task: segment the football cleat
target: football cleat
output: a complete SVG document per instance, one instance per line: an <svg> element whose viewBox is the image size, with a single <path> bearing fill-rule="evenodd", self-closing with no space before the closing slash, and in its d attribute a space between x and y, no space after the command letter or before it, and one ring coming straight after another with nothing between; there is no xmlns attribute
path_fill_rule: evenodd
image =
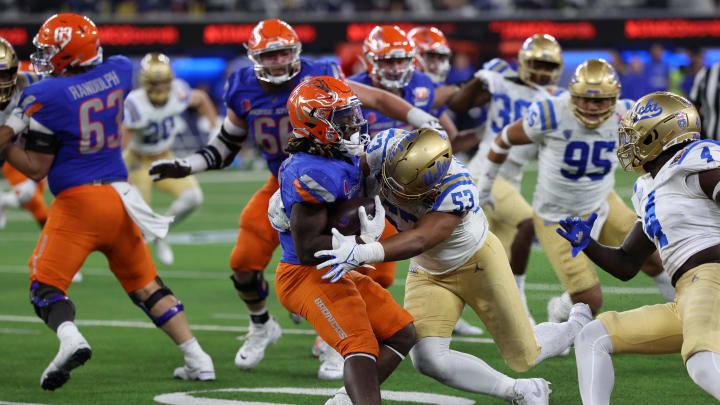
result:
<svg viewBox="0 0 720 405"><path fill-rule="evenodd" d="M312 348L312 353L314 357L319 357L331 347L319 336L316 336L316 338L314 344Z"/></svg>
<svg viewBox="0 0 720 405"><path fill-rule="evenodd" d="M569 297L566 298L562 296L555 296L549 299L547 306L548 320L550 322L559 323L567 321L569 317L570 311L572 304L569 300Z"/></svg>
<svg viewBox="0 0 720 405"><path fill-rule="evenodd" d="M258 324L250 323L249 330L245 338L245 342L238 351L235 357L235 365L241 369L250 369L256 366L263 359L265 350L268 346L276 342L282 335L282 330L277 322L274 318L271 317L265 324Z"/></svg>
<svg viewBox="0 0 720 405"><path fill-rule="evenodd" d="M479 327L474 326L465 321L461 318L459 318L455 325L453 329L453 333L460 335L480 335L484 333L483 329Z"/></svg>
<svg viewBox="0 0 720 405"><path fill-rule="evenodd" d="M343 387L337 391L333 397L326 401L324 405L353 405L352 401L346 391L347 390Z"/></svg>
<svg viewBox="0 0 720 405"><path fill-rule="evenodd" d="M80 283L82 282L84 278L83 274L79 271L73 276L71 283Z"/></svg>
<svg viewBox="0 0 720 405"><path fill-rule="evenodd" d="M532 378L530 379L517 379L514 388L516 395L512 400L510 404L517 405L549 405L549 396L552 391L549 387L550 383L542 378Z"/></svg>
<svg viewBox="0 0 720 405"><path fill-rule="evenodd" d="M169 244L165 239L156 239L155 243L156 253L158 260L162 263L166 265L172 265L174 261L174 255L172 249Z"/></svg>
<svg viewBox="0 0 720 405"><path fill-rule="evenodd" d="M193 357L185 356L185 365L184 365L175 369L173 374L174 378L185 380L212 381L216 378L212 360L210 356L203 352L203 356Z"/></svg>
<svg viewBox="0 0 720 405"><path fill-rule="evenodd" d="M576 303L571 308L568 321L575 322L581 326L578 331L588 323L593 320L593 316L590 308L587 304L583 303Z"/></svg>
<svg viewBox="0 0 720 405"><path fill-rule="evenodd" d="M318 378L322 380L338 380L343 379L344 359L336 350L328 346L327 350L319 356L322 363L318 371Z"/></svg>
<svg viewBox="0 0 720 405"><path fill-rule="evenodd" d="M61 340L60 346L56 356L42 374L40 382L43 389L52 391L64 385L70 378L70 371L80 366L90 359L92 354L90 346L83 336L75 328L75 333L66 333Z"/></svg>

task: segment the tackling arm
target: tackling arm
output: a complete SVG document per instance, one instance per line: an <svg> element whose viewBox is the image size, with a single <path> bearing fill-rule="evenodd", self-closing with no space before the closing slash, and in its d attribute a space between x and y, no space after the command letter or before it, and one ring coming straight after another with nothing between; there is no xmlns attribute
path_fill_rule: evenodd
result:
<svg viewBox="0 0 720 405"><path fill-rule="evenodd" d="M450 100L460 89L457 85L448 85L435 88L435 97L432 108L438 108L443 106L447 104Z"/></svg>
<svg viewBox="0 0 720 405"><path fill-rule="evenodd" d="M438 119L430 114L418 108L413 106L403 99L387 91L353 81L347 80L346 82L351 88L365 108L377 111L395 120L405 122L417 128L429 127L433 128L437 128L438 124Z"/></svg>
<svg viewBox="0 0 720 405"><path fill-rule="evenodd" d="M384 261L397 261L411 258L420 254L432 248L449 237L460 221L462 216L459 214L444 212L434 211L425 215L419 219L415 227L411 230L400 232L380 242L384 248L385 254Z"/></svg>
<svg viewBox="0 0 720 405"><path fill-rule="evenodd" d="M438 119L440 124L447 134L450 140L454 139L457 136L458 132L457 128L452 120L446 112L443 112Z"/></svg>

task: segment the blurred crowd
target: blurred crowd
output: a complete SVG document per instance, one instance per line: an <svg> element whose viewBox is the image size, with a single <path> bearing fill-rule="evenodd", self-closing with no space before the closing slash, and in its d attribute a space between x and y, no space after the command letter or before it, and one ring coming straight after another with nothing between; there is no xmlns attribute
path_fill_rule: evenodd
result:
<svg viewBox="0 0 720 405"><path fill-rule="evenodd" d="M4 13L46 13L61 10L100 15L130 16L151 13L181 13L194 14L232 12L264 13L271 14L301 12L324 12L346 14L357 12L411 12L419 14L427 14L437 11L453 11L469 17L479 10L509 11L525 9L531 10L546 9L550 10L571 9L582 9L596 13L606 10L633 8L668 9L697 12L713 12L720 9L720 0L59 0L0 0Z"/></svg>

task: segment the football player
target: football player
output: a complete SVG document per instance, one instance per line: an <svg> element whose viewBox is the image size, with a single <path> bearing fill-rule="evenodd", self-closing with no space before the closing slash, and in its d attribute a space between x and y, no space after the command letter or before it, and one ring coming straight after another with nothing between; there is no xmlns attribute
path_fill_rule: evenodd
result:
<svg viewBox="0 0 720 405"><path fill-rule="evenodd" d="M445 85L445 81L450 70L450 59L452 54L447 40L442 31L435 27L417 27L408 32L408 38L415 44L415 67L418 71L423 72L431 78L436 88ZM471 325L461 317L454 327L453 332L460 335L478 335L484 333L481 328ZM446 113L447 109L447 104L440 107L434 108L429 112L433 115L439 117Z"/></svg>
<svg viewBox="0 0 720 405"><path fill-rule="evenodd" d="M3 175L11 186L10 192L0 192L0 229L5 228L6 218L5 211L6 207L23 207L31 213L38 224L43 227L47 218L47 207L43 196L45 185L45 180L38 182L33 181L9 164L4 164L2 168ZM19 71L19 62L13 47L6 39L0 37L0 125L5 123L13 110L17 105L23 90L32 83L37 82L39 78L36 73Z"/></svg>
<svg viewBox="0 0 720 405"><path fill-rule="evenodd" d="M452 143L457 153L479 143L479 147L468 166L471 174L477 179L480 175L480 167L494 138L505 126L522 117L532 103L537 100L563 91L556 86L563 69L562 49L553 36L536 34L525 40L518 54L518 65L517 74L509 74L505 62L500 60L476 72L473 79L468 82L451 99L449 106L454 112L464 112L474 107L488 104L488 118L482 134L477 135L470 133L464 137L459 137ZM523 301L526 302L524 289L525 275L533 238L532 209L519 192L524 164L538 154L535 146L527 146L514 149L493 187L492 194L494 204L484 205L489 201L482 201L492 232L498 236L509 258Z"/></svg>
<svg viewBox="0 0 720 405"><path fill-rule="evenodd" d="M332 248L332 237L326 230L329 205L360 196L363 182L360 161L364 146L360 139L364 123L358 99L347 84L332 76L317 76L302 82L291 94L287 106L293 131L287 150L292 154L280 167L280 194L286 215L289 219L289 229L279 233L283 254L276 272L275 283L279 301L289 310L308 320L322 338L344 357L346 394L354 404L380 404L380 385L405 357L415 341L415 331L410 314L396 303L389 292L367 276L353 271L348 274L339 282L328 281L314 266L320 262L314 255L314 251ZM376 211L373 220L361 224L361 238L376 243L384 231L385 219L380 201L376 198Z"/></svg>
<svg viewBox="0 0 720 405"><path fill-rule="evenodd" d="M57 335L60 341L58 353L42 374L40 382L43 389L54 390L68 382L71 371L91 358L91 348L74 323L75 305L66 294L71 280L91 252L100 251L107 257L110 268L132 300L177 344L184 354L185 366L174 369L174 377L191 380L215 380L213 362L192 335L182 305L158 276L142 234L161 235L166 232L169 219L154 214L127 180L127 172L121 154L120 123L125 95L132 89L132 63L125 56L114 56L103 60L97 28L91 20L81 15L64 13L54 15L44 22L33 41L37 51L30 56L36 72L49 77L25 89L14 112L0 129L0 157L37 182L47 175L50 189L56 197L50 209L49 217L30 260L30 299L36 313ZM26 130L25 145L21 147L7 141Z"/></svg>
<svg viewBox="0 0 720 405"><path fill-rule="evenodd" d="M279 188L277 176L279 167L287 155L284 149L292 133L286 103L292 89L308 76L328 75L341 78L343 74L334 63L313 61L300 56L301 44L296 32L285 22L275 19L263 20L256 25L247 44L248 54L254 66L239 69L229 76L225 96L227 113L218 136L211 140L205 148L183 159L155 161L151 166L150 173L157 175L156 180L170 177L177 178L212 169L220 169L230 164L249 132L267 162L271 172L265 185L254 194L240 215L238 240L231 254L230 265L233 272L231 279L241 298L246 303L251 319L248 337L236 354L235 365L242 369L251 369L263 359L265 348L281 337L280 325L268 313L266 302L269 291L263 272L278 244L278 234L267 219L268 203L271 196ZM400 120L404 119L416 127L437 125L437 120L426 112L387 92L357 83L348 82L364 105ZM377 271L369 273L371 277L382 277L378 282L388 285L394 280L395 264L389 263L378 267ZM341 377L342 365L335 362L336 366L325 371L330 376Z"/></svg>
<svg viewBox="0 0 720 405"><path fill-rule="evenodd" d="M651 354L681 353L687 371L694 382L716 399L720 398L720 256L720 142L700 139L701 124L696 108L686 99L667 92L654 92L639 99L626 114L620 126L617 156L625 170L633 170L640 175L635 184L632 200L637 217L629 234L618 248L599 244L590 234L596 214L587 219L569 217L560 223L558 233L570 241L573 249L582 251L595 263L611 275L624 281L634 277L646 259L657 250L675 288L677 299L673 302L645 306L625 312L606 312L584 327L575 342L580 392L583 403L597 405L609 404L615 376L610 354L634 353Z"/></svg>
<svg viewBox="0 0 720 405"><path fill-rule="evenodd" d="M593 212L599 212L601 217L593 230L593 235L607 245L619 246L634 223L636 216L613 190L617 161L615 157L617 124L633 103L626 99L618 100L621 88L618 77L611 65L602 59L591 59L578 66L571 80L568 93L534 102L524 116L505 128L496 136L478 177L481 201L490 200L494 181L501 166L515 145L535 143L539 146L539 171L533 202L533 221L536 234L567 294L551 299L548 305L550 322L566 320L572 303L585 302L596 314L602 303L602 294L595 267L586 256L577 254L555 231L558 221L569 215L586 217ZM658 256L654 254L643 267L645 272L652 275L666 299L671 302L673 295L668 276L664 275Z"/></svg>
<svg viewBox="0 0 720 405"><path fill-rule="evenodd" d="M416 50L413 41L409 39L404 31L397 26L385 25L379 25L373 29L363 43L363 55L361 59L367 67L367 71L359 73L348 79L388 91L401 97L414 106L428 113L434 108L442 106L445 102L435 100L435 82L425 73L415 71L415 64ZM370 136L390 128L409 128L406 124L395 118L384 114L371 111L363 111L365 117L368 122ZM452 121L446 113L439 117L440 126L453 138L457 131Z"/></svg>
<svg viewBox="0 0 720 405"><path fill-rule="evenodd" d="M318 265L318 269L331 267L324 276L334 281L345 281L345 272L365 263L411 259L406 282L404 306L413 317L418 339L410 354L416 370L452 387L470 392L481 393L525 404L547 404L550 391L546 380L538 378L516 380L502 374L477 357L450 349L451 332L465 304L472 307L494 339L505 361L514 371L523 372L545 359L559 354L569 346L584 324L593 319L587 304L576 304L572 309L569 323L541 323L533 329L528 318L503 249L497 237L488 230L488 223L478 203L478 190L470 174L460 162L453 157L448 136L434 129L422 129L410 132L398 129L391 129L377 134L367 149L363 171L366 175L367 193L380 195L389 221L399 230L398 234L378 242L361 238L343 236L334 230L333 250L320 250L314 255L330 259ZM363 211L359 211L360 223L367 222Z"/></svg>
<svg viewBox="0 0 720 405"><path fill-rule="evenodd" d="M189 108L195 108L210 124L213 129L216 124L216 110L211 100L203 90L190 88L186 82L175 77L168 57L159 53L148 53L141 59L139 76L141 87L132 91L126 98L122 131L125 148L124 157L129 173L129 182L138 188L146 202L150 204L153 187L176 197L164 215L175 216L174 226L199 207L203 199L203 194L195 177L191 176L180 179L165 179L154 184L148 170L153 161L161 159L173 159L172 146L176 136L181 129L178 116ZM174 262L173 252L166 239L155 239L156 256L163 264L170 265Z"/></svg>

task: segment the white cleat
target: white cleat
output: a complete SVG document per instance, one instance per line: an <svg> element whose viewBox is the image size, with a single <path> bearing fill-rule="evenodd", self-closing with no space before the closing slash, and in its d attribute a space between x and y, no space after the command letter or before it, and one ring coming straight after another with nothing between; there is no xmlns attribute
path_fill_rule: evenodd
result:
<svg viewBox="0 0 720 405"><path fill-rule="evenodd" d="M173 375L175 379L205 381L212 381L216 379L213 363L211 357L204 352L202 357L186 357L184 366L175 369Z"/></svg>
<svg viewBox="0 0 720 405"><path fill-rule="evenodd" d="M453 329L453 333L460 335L480 335L484 333L483 329L472 325L465 321L461 318L459 318L455 325Z"/></svg>
<svg viewBox="0 0 720 405"><path fill-rule="evenodd" d="M61 340L60 346L56 356L42 374L40 382L43 389L52 391L64 385L70 378L70 371L82 365L91 358L92 352L89 344L79 332L71 334L67 334L65 338Z"/></svg>
<svg viewBox="0 0 720 405"><path fill-rule="evenodd" d="M162 263L166 265L172 265L174 261L174 255L172 249L169 244L165 239L156 239L155 243L156 253L158 260Z"/></svg>
<svg viewBox="0 0 720 405"><path fill-rule="evenodd" d="M542 378L533 378L529 379L517 379L514 388L516 395L516 397L512 399L511 404L516 405L549 405L549 395L552 392L549 387L550 383Z"/></svg>
<svg viewBox="0 0 720 405"><path fill-rule="evenodd" d="M83 280L83 275L79 270L73 277L71 283L81 283Z"/></svg>
<svg viewBox="0 0 720 405"><path fill-rule="evenodd" d="M251 322L248 333L245 338L245 342L238 351L235 357L235 365L241 369L250 369L256 366L263 359L265 350L268 346L276 342L282 335L282 330L276 320L272 316L265 324L257 325Z"/></svg>
<svg viewBox="0 0 720 405"><path fill-rule="evenodd" d="M353 405L352 401L346 391L344 387L343 387L337 391L333 397L326 401L324 405Z"/></svg>
<svg viewBox="0 0 720 405"><path fill-rule="evenodd" d="M319 336L316 336L316 338L314 344L312 348L312 353L314 357L319 357L329 349L331 349L329 345Z"/></svg>
<svg viewBox="0 0 720 405"><path fill-rule="evenodd" d="M553 296L548 302L547 306L548 320L549 322L560 323L567 321L569 317L569 312L571 304L566 303L561 296Z"/></svg>
<svg viewBox="0 0 720 405"><path fill-rule="evenodd" d="M578 330L578 334L580 329L593 320L593 316L590 308L587 304L583 303L577 303L572 306L569 316L569 321L575 322L581 326Z"/></svg>
<svg viewBox="0 0 720 405"><path fill-rule="evenodd" d="M343 379L344 359L336 350L328 346L328 349L320 355L320 360L323 362L318 370L318 378L322 380L338 380Z"/></svg>

